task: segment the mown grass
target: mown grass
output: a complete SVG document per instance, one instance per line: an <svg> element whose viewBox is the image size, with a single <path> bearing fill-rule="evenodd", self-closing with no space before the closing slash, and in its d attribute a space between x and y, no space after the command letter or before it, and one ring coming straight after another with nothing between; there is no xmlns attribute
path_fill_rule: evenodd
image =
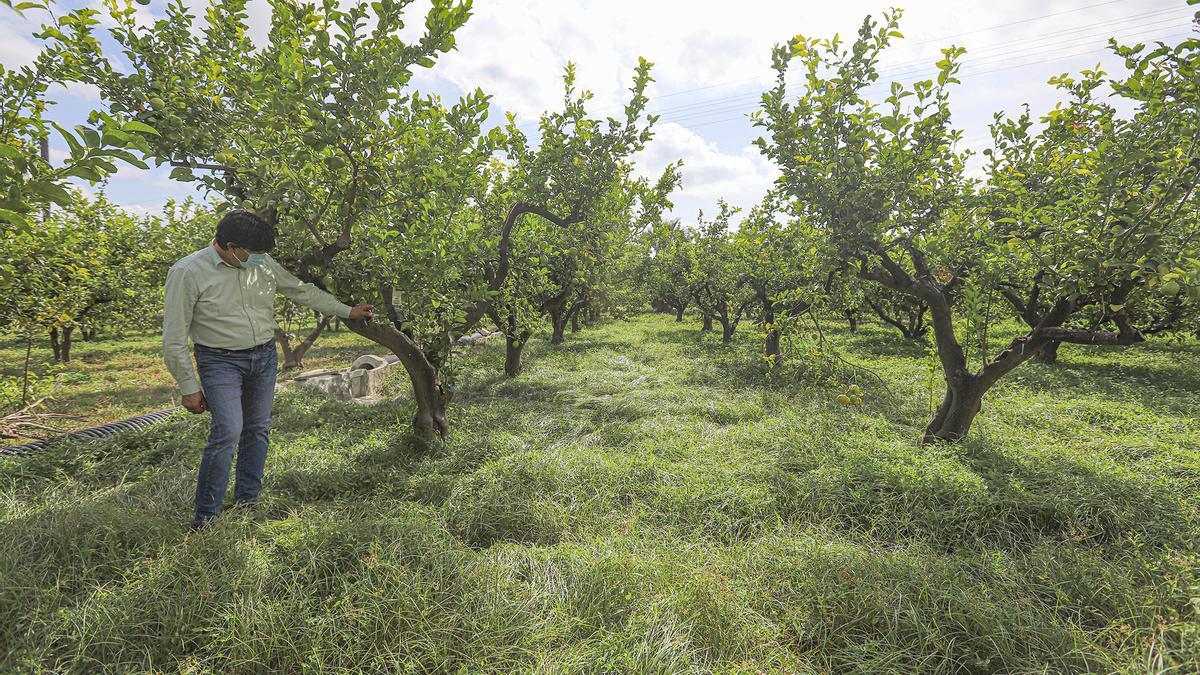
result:
<svg viewBox="0 0 1200 675"><path fill-rule="evenodd" d="M160 333L135 333L125 335L101 335L93 341L74 340L72 348L72 362L57 366L51 363L52 353L48 337L40 335L33 344L32 361L34 373L59 372L61 380L45 410L74 416L61 426L68 430L76 430L171 407L179 404L175 385L162 360L162 345ZM379 351L371 342L347 330L324 333L305 357L305 368L341 368L360 353ZM26 348L24 339L10 335L0 335L0 376L21 376ZM25 442L19 439L0 439L0 447Z"/></svg>
<svg viewBox="0 0 1200 675"><path fill-rule="evenodd" d="M0 670L437 672L1194 672L1200 657L1200 356L1197 345L1155 343L1135 351L1064 349L1059 367L1026 367L990 394L970 441L950 448L916 444L928 407L927 369L919 351L880 327L830 335L847 356L881 374L885 385L860 375L867 401L860 410L834 400L856 371L843 370L835 381L810 375L800 357L770 378L758 367L753 334L727 349L664 316L648 316L586 329L555 349L539 339L530 344L526 371L515 381L501 376L502 344L491 344L462 356L450 443L425 443L408 432L409 399L365 409L294 391L278 400L262 513L229 512L209 531L184 534L206 418L189 416L100 444L74 443L0 468Z"/></svg>

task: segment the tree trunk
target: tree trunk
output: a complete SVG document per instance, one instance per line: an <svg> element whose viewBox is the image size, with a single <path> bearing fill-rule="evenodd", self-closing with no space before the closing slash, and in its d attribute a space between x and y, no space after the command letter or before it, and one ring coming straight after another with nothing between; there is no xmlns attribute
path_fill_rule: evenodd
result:
<svg viewBox="0 0 1200 675"><path fill-rule="evenodd" d="M60 334L58 327L50 329L49 334L55 362L70 363L70 352L72 341L73 327L68 326L63 328Z"/></svg>
<svg viewBox="0 0 1200 675"><path fill-rule="evenodd" d="M927 310L924 305L916 312L910 312L909 323L911 336L910 339L914 340L923 341L928 331L924 318Z"/></svg>
<svg viewBox="0 0 1200 675"><path fill-rule="evenodd" d="M1058 357L1058 349L1061 343L1058 341L1051 341L1044 345L1033 359L1035 363L1047 365L1053 365L1057 363Z"/></svg>
<svg viewBox="0 0 1200 675"><path fill-rule="evenodd" d="M722 343L726 345L731 344L735 330L735 324L726 317L721 317L720 321L722 325Z"/></svg>
<svg viewBox="0 0 1200 675"><path fill-rule="evenodd" d="M773 303L766 294L760 291L759 296L764 312L762 326L766 334L764 348L764 354L772 365L779 365L782 361L782 356L779 332L775 324L776 316Z"/></svg>
<svg viewBox="0 0 1200 675"><path fill-rule="evenodd" d="M855 313L851 311L846 311L845 315L848 321L849 327L850 332L853 333L857 331L857 317Z"/></svg>
<svg viewBox="0 0 1200 675"><path fill-rule="evenodd" d="M571 327L571 331L573 334L579 332L580 329L579 316L578 312L572 314L571 321L570 320Z"/></svg>
<svg viewBox="0 0 1200 675"><path fill-rule="evenodd" d="M947 388L943 401L926 427L922 443L943 442L958 442L967 435L973 421L981 409L982 399L987 390L976 377L961 370L957 377L947 378Z"/></svg>
<svg viewBox="0 0 1200 675"><path fill-rule="evenodd" d="M33 333L27 330L26 337L26 353L23 368L22 383L21 406L23 408L28 404L29 380L33 342Z"/></svg>
<svg viewBox="0 0 1200 675"><path fill-rule="evenodd" d="M508 333L505 334L506 340L505 373L509 378L516 377L523 369L523 350L527 342L530 333L526 331L515 337Z"/></svg>
<svg viewBox="0 0 1200 675"><path fill-rule="evenodd" d="M701 332L711 332L713 329L713 320L711 315L705 314L703 317L703 321L702 325Z"/></svg>
<svg viewBox="0 0 1200 675"><path fill-rule="evenodd" d="M436 434L445 440L449 434L447 407L450 397L442 383L437 369L430 367L419 367L415 370L409 370L409 365L405 364L410 376L418 409L413 420L413 428L419 432Z"/></svg>
<svg viewBox="0 0 1200 675"><path fill-rule="evenodd" d="M766 330L767 334L765 341L765 356L769 357L774 365L779 365L782 361L782 355L780 341L780 336L778 330L773 327Z"/></svg>
<svg viewBox="0 0 1200 675"><path fill-rule="evenodd" d="M563 343L564 339L564 334L567 322L565 318L566 317L551 315L552 325L552 336L550 341L552 345L559 345Z"/></svg>
<svg viewBox="0 0 1200 675"><path fill-rule="evenodd" d="M943 291L925 285L910 294L927 301L931 312L936 347L946 384L946 390L943 400L926 427L922 442L926 444L936 442L957 442L966 436L975 417L980 411L983 395L1003 373L999 372L987 373L987 380L969 372L964 351L955 334L950 300Z"/></svg>
<svg viewBox="0 0 1200 675"><path fill-rule="evenodd" d="M444 439L448 437L449 431L447 408L451 395L449 389L441 382L439 370L413 340L391 325L370 323L365 321L345 321L346 326L355 332L387 348L396 355L409 374L417 410L413 419L414 430L421 433L435 434Z"/></svg>
<svg viewBox="0 0 1200 675"><path fill-rule="evenodd" d="M303 358L306 353L314 344L323 331L331 323L331 317L322 316L313 330L300 342L293 348L290 344L287 334L277 327L275 331L275 336L284 356L284 362L280 369L284 371L303 368Z"/></svg>
<svg viewBox="0 0 1200 675"><path fill-rule="evenodd" d="M675 310L676 322L682 322L684 314L686 307L676 307Z"/></svg>
<svg viewBox="0 0 1200 675"><path fill-rule="evenodd" d="M84 330L82 334L83 340L89 342L95 339L95 328L89 328Z"/></svg>

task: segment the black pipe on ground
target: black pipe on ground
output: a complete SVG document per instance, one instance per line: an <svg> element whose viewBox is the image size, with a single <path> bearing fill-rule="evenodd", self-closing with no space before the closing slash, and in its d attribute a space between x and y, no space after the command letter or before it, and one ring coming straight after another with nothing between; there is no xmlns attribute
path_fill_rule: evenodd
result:
<svg viewBox="0 0 1200 675"><path fill-rule="evenodd" d="M92 439L98 439L110 437L119 433L149 427L164 421L184 408L177 406L172 408L106 424L76 431L52 438L42 439L23 444L0 448L0 457L13 457L28 456L45 449L56 443L73 438Z"/></svg>

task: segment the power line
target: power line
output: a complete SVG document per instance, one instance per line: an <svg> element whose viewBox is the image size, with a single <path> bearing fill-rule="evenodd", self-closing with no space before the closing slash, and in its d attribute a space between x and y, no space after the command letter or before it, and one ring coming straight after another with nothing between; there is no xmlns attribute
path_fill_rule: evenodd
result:
<svg viewBox="0 0 1200 675"><path fill-rule="evenodd" d="M1120 3L1128 0L1107 0L1099 2L1010 22L998 24L910 43L899 45L894 49L913 48L936 42L945 43L954 39L976 34L1056 17ZM707 90L733 85L759 81L758 78L747 78L660 94L654 97L655 101ZM597 112L622 108L623 104L598 107ZM532 120L517 125L522 128L536 126L541 120ZM1159 10L1141 16L1153 15L1165 11L1175 11L1175 7L1170 10Z"/></svg>
<svg viewBox="0 0 1200 675"><path fill-rule="evenodd" d="M1145 37L1155 35L1150 31L1165 27L1175 22L1177 18L1172 18L1128 28L1129 32L1114 35L1109 28L1102 27L1097 31L1087 36L1078 36L1068 41L1025 52L1026 56L1039 56L1062 50L1079 46L1098 36L1126 39L1133 37ZM687 104L651 111L655 114L662 115L717 106L726 106L736 101L746 103L754 101L761 97L762 91L757 91L724 97L713 98L699 103ZM929 64L927 60L921 60L891 65L878 71L881 78L905 78L915 73L928 72ZM981 63L995 62L995 56L1008 54L992 53L990 57L972 61L972 56L979 56L981 51L986 55L987 51L995 52L995 47L1008 47L1002 43L989 46L983 50L972 50L966 53L964 67L976 66ZM1040 41L1056 35L1052 33L1028 38L1024 41ZM1095 30L1094 26L1084 30ZM1186 18L1190 20L1190 13Z"/></svg>
<svg viewBox="0 0 1200 675"><path fill-rule="evenodd" d="M1068 59L1095 53L1096 49L1090 49L1068 53L1061 53L1069 47L1040 51L1032 55L1048 57L1034 61L1003 59L976 62L964 67L958 79L965 79L1026 66L1037 65L1063 59ZM760 92L739 103L733 103L714 109L661 117L661 122L672 122L683 124L692 121L702 121L711 116L732 112L753 104L762 98ZM862 90L862 94L883 93L889 90L890 84L884 85L874 85ZM911 71L909 79L917 79L921 76L935 76L937 71L928 69L923 71ZM1188 32L1162 36L1166 38L1184 37ZM986 70L975 70L982 66L996 66Z"/></svg>
<svg viewBox="0 0 1200 675"><path fill-rule="evenodd" d="M1016 64L968 74L961 76L957 79L963 80L970 79L984 75L1019 68L1043 64L1059 60L1092 54L1096 50L1086 50L1070 54L1060 55L1037 61ZM747 113L739 116L695 124L689 124L687 128L694 128L740 120L746 120ZM874 92L878 93L885 90L875 87L863 89L863 93ZM1163 37L1182 37L1190 33L1181 33ZM676 121L669 118L662 121L671 122Z"/></svg>

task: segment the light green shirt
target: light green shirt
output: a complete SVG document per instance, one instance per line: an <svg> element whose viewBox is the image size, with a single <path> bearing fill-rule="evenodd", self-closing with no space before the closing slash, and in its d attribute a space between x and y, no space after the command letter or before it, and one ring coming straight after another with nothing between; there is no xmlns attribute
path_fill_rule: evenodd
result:
<svg viewBox="0 0 1200 675"><path fill-rule="evenodd" d="M189 337L197 344L226 349L246 349L260 345L272 339L277 325L274 318L274 300L277 293L324 314L348 318L352 308L309 283L302 282L267 255L263 265L251 268L236 268L224 262L211 245L176 262L169 270L166 282L163 328L163 354L166 365L178 384L181 396L202 390L193 366L188 341Z"/></svg>

